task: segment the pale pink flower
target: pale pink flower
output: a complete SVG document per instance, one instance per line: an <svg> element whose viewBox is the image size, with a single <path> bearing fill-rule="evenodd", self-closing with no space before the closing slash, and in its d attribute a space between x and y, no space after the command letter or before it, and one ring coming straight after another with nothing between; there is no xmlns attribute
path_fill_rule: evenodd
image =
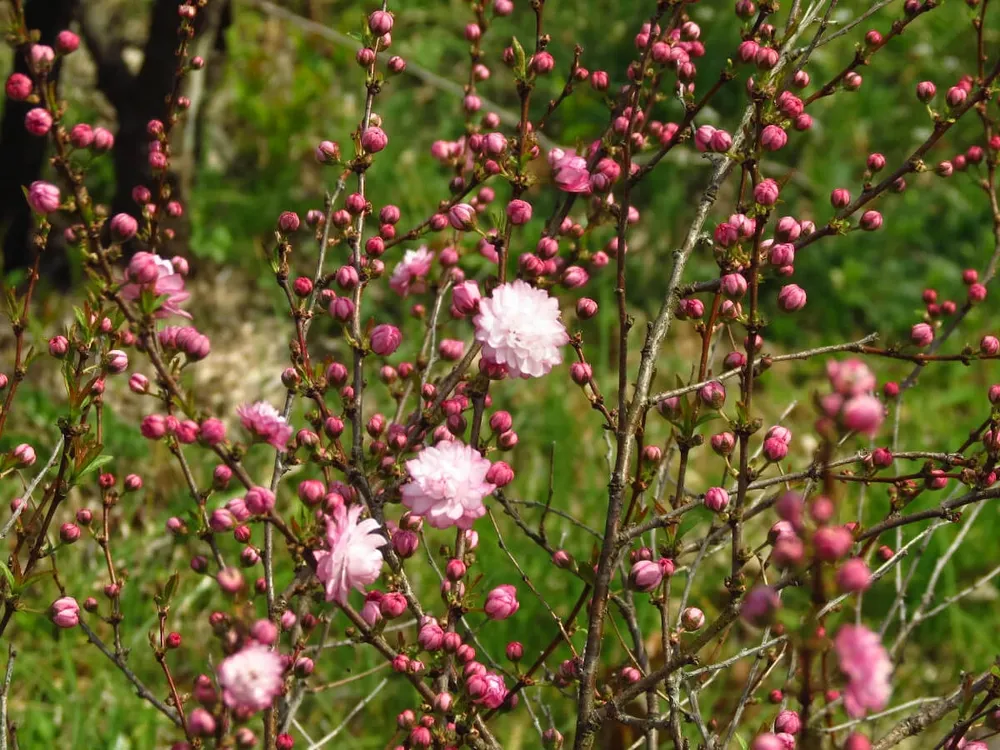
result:
<svg viewBox="0 0 1000 750"><path fill-rule="evenodd" d="M271 706L274 699L281 693L283 681L283 666L281 656L276 652L261 644L254 644L235 653L223 660L217 670L219 684L222 688L224 703L231 708L258 711L263 710Z"/></svg>
<svg viewBox="0 0 1000 750"><path fill-rule="evenodd" d="M879 711L886 707L891 691L889 680L892 670L892 663L877 634L862 626L843 625L837 634L835 642L840 668L848 677L848 684L844 694L846 710L851 717L859 718L865 715L866 710Z"/></svg>
<svg viewBox="0 0 1000 750"><path fill-rule="evenodd" d="M383 563L383 557L380 548L386 544L386 539L380 534L378 522L371 518L359 521L362 505L355 505L349 508L339 504L327 521L327 542L330 550L317 552L317 576L325 584L327 600L346 604L349 591L353 588L361 591L379 577Z"/></svg>
<svg viewBox="0 0 1000 750"><path fill-rule="evenodd" d="M571 193L591 193L590 174L587 168L587 162L585 158L569 153L562 153L560 149L560 153L555 154L558 158L552 159L553 153L550 153L550 164L553 170L554 181L560 190Z"/></svg>
<svg viewBox="0 0 1000 750"><path fill-rule="evenodd" d="M178 307L189 299L190 293L186 291L184 277L176 271L172 262L155 254L140 252L133 257L129 265L128 278L134 283L126 283L121 290L122 296L128 300L137 300L143 291L147 291L158 297L166 295L166 300L162 302L155 313L155 317L162 318L177 315L188 318L193 317ZM135 274L136 269L155 270L155 276L151 273L136 281ZM152 275L152 280L147 279Z"/></svg>
<svg viewBox="0 0 1000 750"><path fill-rule="evenodd" d="M494 491L496 486L484 480L492 464L471 447L458 441L441 441L437 445L424 448L416 458L405 462L411 481L401 487L402 504L415 513L426 518L431 526L442 529L454 526L465 529L471 528L472 522L485 514L483 498Z"/></svg>
<svg viewBox="0 0 1000 750"><path fill-rule="evenodd" d="M426 290L424 280L431 268L434 257L434 254L425 247L420 247L419 249L406 251L402 260L394 269L389 282L390 287L398 294L405 297L411 291L418 293Z"/></svg>
<svg viewBox="0 0 1000 750"><path fill-rule="evenodd" d="M280 451L284 450L292 432L292 428L274 407L266 402L257 402L252 404L244 404L237 408L237 412L244 427L257 437L273 446Z"/></svg>
<svg viewBox="0 0 1000 750"><path fill-rule="evenodd" d="M535 288L520 280L498 286L489 298L481 299L478 313L473 320L476 338L482 345L482 355L487 362L505 366L512 376L525 378L543 376L562 361L561 347L570 340L560 317L558 302L544 290Z"/></svg>

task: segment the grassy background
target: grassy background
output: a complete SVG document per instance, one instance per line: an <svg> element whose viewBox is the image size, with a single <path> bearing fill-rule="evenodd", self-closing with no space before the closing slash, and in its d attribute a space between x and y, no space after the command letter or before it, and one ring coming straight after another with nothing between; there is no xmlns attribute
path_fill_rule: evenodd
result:
<svg viewBox="0 0 1000 750"><path fill-rule="evenodd" d="M346 142L359 117L363 83L350 50L240 4L229 33L224 79L205 104L205 150L191 197L196 322L213 336L213 355L196 370L215 407L228 414L237 403L264 395L276 402L285 324L274 315L282 303L263 262L265 244L280 210L317 208L332 176L312 163L312 149L322 137ZM988 217L974 171L946 180L923 174L910 180L912 189L881 201L885 229L816 244L800 255L794 280L809 291L810 304L792 319L775 315L773 282L765 289L768 351L779 352L853 338L876 330L892 342L920 318L920 289L933 284L945 298L962 299L961 268L983 266L992 249ZM973 55L965 29L972 11L951 1L911 26L865 73L862 90L817 104L813 131L793 136L770 172L788 180L781 212L826 221L833 186L859 190L866 154L878 150L897 165L930 130L930 118L912 94L917 80L935 80L941 93L967 69ZM40 583L35 612L19 614L16 633L21 647L11 711L21 725L21 746L145 748L169 744L159 719L74 631L57 631L43 615L54 587ZM510 496L542 503L549 491L550 454L554 506L592 527L602 527L606 495L606 446L597 419L563 369L527 388L501 382L493 390L494 403L513 412L521 442L510 460L519 472ZM131 576L122 600L132 668L152 686L162 684L145 642L153 614L154 578L185 567L192 549L164 537L163 521L187 508L186 493L166 451L138 439L136 399L122 392L105 431L117 475L137 470L147 479L144 492L123 502L115 553ZM376 207L392 200L402 208L404 228L426 216L446 194L447 174L427 156L432 141L461 135L460 101L407 75L393 79L377 104L391 143L370 173L371 197ZM679 244L710 169L702 160L670 158L636 196L644 220L629 244L630 301L639 323L659 303L672 249ZM993 587L920 627L896 681L901 697L940 691L963 670L980 669L991 659L998 611ZM995 376L992 365L930 369L902 411L901 443L911 450L955 448L984 415L985 389ZM564 69L575 41L583 46L586 67L609 70L618 85L644 3L591 1L584 6L551 0L545 10L558 70ZM465 79L466 48L460 34L469 14L462 2L411 1L396 18L394 52L453 81ZM811 447L812 395L822 381L821 362L776 368L761 381L760 414L770 424L791 404L794 466L806 463ZM206 659L207 614L223 602L194 576L185 576L174 616L186 642L173 659L182 685L212 667ZM22 392L17 420L4 439L11 444L28 438L44 457L56 438L51 426L63 407L43 363ZM940 596L955 592L996 564L997 512L988 506L940 583ZM693 8L708 52L699 62L699 87L712 81L735 45L739 28L728 3L703 1ZM555 633L544 606L521 587L522 608L511 628L485 627L480 634L486 652L498 659L513 633L534 655ZM336 741L344 748L381 748L387 722L410 703L408 690L395 680ZM313 739L327 733L385 674L380 673L306 699L299 717ZM609 285L597 282L587 291L601 302L601 314L581 327L605 392L613 391L616 325ZM548 136L567 146L586 141L599 130L607 112L601 99L584 85L556 116ZM579 590L523 541L514 553L551 606L565 615ZM94 545L81 545L64 557L62 576L78 597L101 596L103 563ZM899 7L892 4L863 27L818 51L808 69L816 83L840 70L864 28L887 30ZM480 523L481 592L517 576L488 523ZM367 649L340 646L320 659L314 683L340 679L378 665ZM694 344L692 331L681 326L658 362L660 387L688 375ZM314 18L344 33L357 32L366 7L353 2L315 2ZM741 665L702 696L702 710L725 721L748 665ZM555 516L548 521L549 534L580 560L587 560L595 540L574 524ZM532 15L521 7L486 36L493 61L511 34L530 38ZM739 84L732 84L703 121L732 128L745 103ZM712 617L717 608L723 558L713 559L692 599ZM998 308L991 299L968 317L952 348L990 331ZM913 578L914 602L955 531L937 533ZM82 64L80 85L66 88L80 119L100 119L107 108L89 93ZM509 748L537 746L523 710L499 722ZM507 72L498 62L481 93L509 110L516 102ZM716 483L720 465L703 449L694 459L688 486L700 489ZM947 158L981 138L977 123L969 121L929 161ZM865 598L865 611L876 621L893 600L893 584L887 578ZM570 730L569 703L545 688L528 696L551 706L556 727ZM40 318L49 327L66 315L65 301L51 294L42 300ZM346 352L324 321L314 329L319 350L337 356ZM884 488L867 491L867 521L881 518L888 506ZM552 198L538 190L535 222L521 236L535 237ZM625 656L612 627L607 642L606 665L617 668ZM715 271L707 253L695 258L688 278L705 278ZM429 567L414 569L415 586L431 591L438 581ZM860 2L843 2L833 19L842 22L865 9ZM653 421L648 432L651 442L664 442L670 433L665 422ZM880 381L906 376L905 364L880 366ZM110 173L97 169L96 194L110 195ZM386 298L380 317L404 313L403 303ZM664 104L659 119L679 119L677 103ZM751 709L748 727L772 715L766 709ZM914 511L940 501L941 493L923 495ZM268 458L261 449L251 457L263 473ZM857 502L857 487L841 495L847 508ZM313 261L305 247L297 260L304 272ZM554 94L563 83L556 73L544 83ZM407 340L418 340L419 323L408 322ZM749 644L755 634L740 631L731 642ZM206 461L195 468L204 480L213 466ZM141 4L136 4L137 34L141 34ZM763 539L764 519L750 538ZM94 499L74 495L77 508Z"/></svg>

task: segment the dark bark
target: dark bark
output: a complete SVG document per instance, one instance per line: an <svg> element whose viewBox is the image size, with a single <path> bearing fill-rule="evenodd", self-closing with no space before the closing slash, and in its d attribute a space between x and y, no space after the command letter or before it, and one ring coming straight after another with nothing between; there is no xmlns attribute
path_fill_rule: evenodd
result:
<svg viewBox="0 0 1000 750"><path fill-rule="evenodd" d="M47 140L30 135L24 127L25 114L36 105L5 99L2 122L0 126L0 232L3 236L4 271L27 267L35 260L29 241L31 225L31 213L23 194L23 187L40 178L45 163ZM31 0L24 5L28 29L37 29L40 33L40 43L52 46L58 32L69 27L77 0ZM68 267L61 253L47 253L50 262L46 263L46 276L56 275L64 279ZM15 56L14 71L28 74L24 49L18 49ZM57 64L50 75L51 80L58 82L61 65Z"/></svg>

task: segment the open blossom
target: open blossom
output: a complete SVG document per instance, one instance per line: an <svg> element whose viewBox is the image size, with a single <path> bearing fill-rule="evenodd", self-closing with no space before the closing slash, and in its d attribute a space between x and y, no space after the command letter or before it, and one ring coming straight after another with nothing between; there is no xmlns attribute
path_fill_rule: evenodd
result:
<svg viewBox="0 0 1000 750"><path fill-rule="evenodd" d="M431 268L434 256L425 246L418 249L406 251L402 260L395 268L390 278L389 285L399 296L406 296L411 290L418 293L424 290L424 280Z"/></svg>
<svg viewBox="0 0 1000 750"><path fill-rule="evenodd" d="M276 652L261 644L254 644L235 653L223 660L217 669L218 681L223 691L223 700L229 708L257 711L270 707L275 697L281 693L283 678L283 666L281 656Z"/></svg>
<svg viewBox="0 0 1000 750"><path fill-rule="evenodd" d="M180 305L189 299L190 293L186 291L184 278L174 267L172 262L155 254L140 251L131 259L126 274L127 282L121 289L122 296L128 300L138 299L143 291L148 291L157 296L167 296L154 315L160 318L176 315L191 318L190 314L180 309Z"/></svg>
<svg viewBox="0 0 1000 750"><path fill-rule="evenodd" d="M835 638L835 646L841 671L848 677L848 685L844 694L845 706L849 715L855 718L864 717L866 710L879 711L886 707L891 691L889 680L892 670L892 663L877 634L862 626L843 625Z"/></svg>
<svg viewBox="0 0 1000 750"><path fill-rule="evenodd" d="M554 149L549 155L549 159L553 172L554 181L560 190L571 193L589 193L591 189L590 182L590 174L587 168L587 162L585 158L569 153L563 152L559 149Z"/></svg>
<svg viewBox="0 0 1000 750"><path fill-rule="evenodd" d="M543 376L562 361L561 347L570 340L559 314L558 302L544 290L535 288L520 279L496 288L491 296L480 301L479 311L474 320L476 338L482 345L483 358L492 364L505 365L511 375L524 378Z"/></svg>
<svg viewBox="0 0 1000 750"><path fill-rule="evenodd" d="M383 562L380 548L386 544L385 538L379 533L379 523L371 518L359 521L362 505L354 505L349 509L342 504L337 506L327 522L327 542L330 550L317 552L317 576L325 584L327 600L346 604L348 593L353 588L363 592L365 586L374 582L380 574Z"/></svg>
<svg viewBox="0 0 1000 750"><path fill-rule="evenodd" d="M456 441L441 441L437 445L423 449L416 458L405 462L411 481L401 487L402 504L415 513L426 518L431 526L442 529L454 526L465 529L470 528L473 522L485 514L483 498L494 491L495 486L485 480L492 464L469 445Z"/></svg>
<svg viewBox="0 0 1000 750"><path fill-rule="evenodd" d="M245 404L237 408L237 412L244 427L260 439L270 444L278 450L283 451L292 433L292 428L272 404L264 402L257 402L253 404Z"/></svg>

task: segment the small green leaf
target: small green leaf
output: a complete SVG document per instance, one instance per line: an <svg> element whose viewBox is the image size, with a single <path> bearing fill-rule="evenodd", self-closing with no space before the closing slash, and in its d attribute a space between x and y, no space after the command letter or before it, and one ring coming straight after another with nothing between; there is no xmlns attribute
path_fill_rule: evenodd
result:
<svg viewBox="0 0 1000 750"><path fill-rule="evenodd" d="M77 481L90 474L96 471L113 460L114 456L105 454L95 457L79 469L73 479Z"/></svg>
<svg viewBox="0 0 1000 750"><path fill-rule="evenodd" d="M522 46L516 37L512 37L512 45L515 55L515 73L517 78L522 79L526 78L527 67L526 62L526 55Z"/></svg>
<svg viewBox="0 0 1000 750"><path fill-rule="evenodd" d="M0 573L2 573L8 584L9 591L12 592L16 589L16 582L13 574L8 567L3 561L0 561Z"/></svg>

